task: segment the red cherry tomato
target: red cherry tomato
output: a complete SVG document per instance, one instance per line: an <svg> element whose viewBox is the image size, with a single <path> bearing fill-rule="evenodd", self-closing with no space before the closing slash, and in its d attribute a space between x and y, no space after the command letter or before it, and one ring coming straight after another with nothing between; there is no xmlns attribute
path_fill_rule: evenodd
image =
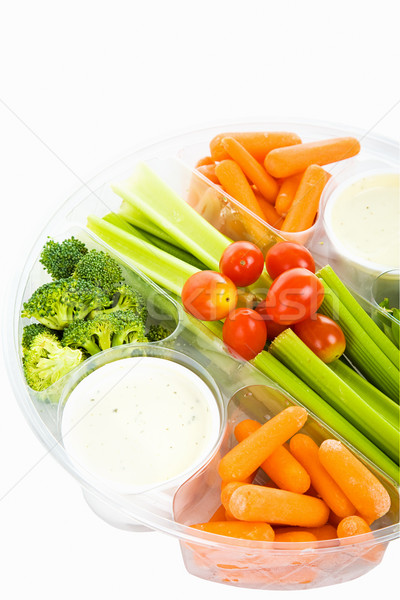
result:
<svg viewBox="0 0 400 600"><path fill-rule="evenodd" d="M224 319L236 306L237 302L237 291L236 287L230 279L220 273L206 270L207 271L200 271L191 276L185 283L182 290L182 301L185 308L188 312L200 320L211 321Z"/></svg>
<svg viewBox="0 0 400 600"><path fill-rule="evenodd" d="M245 287L255 282L260 276L264 267L264 258L260 249L253 243L246 241L239 241L233 243L225 249L221 258L219 266L222 273L231 279L238 287Z"/></svg>
<svg viewBox="0 0 400 600"><path fill-rule="evenodd" d="M261 316L255 311L251 309L241 308L231 312L226 319L223 326L223 340L229 348L231 353L239 356L245 360L250 360L254 358L262 351L266 343L267 337L267 328Z"/></svg>
<svg viewBox="0 0 400 600"><path fill-rule="evenodd" d="M291 242L278 242L268 250L266 257L266 269L271 278L274 279L282 273L290 269L301 267L315 273L315 262L309 250L298 244Z"/></svg>
<svg viewBox="0 0 400 600"><path fill-rule="evenodd" d="M317 311L323 301L324 293L323 285L316 275L303 268L294 268L280 274L273 282L268 292L265 302L265 313L276 323L283 325L290 325L307 319Z"/></svg>
<svg viewBox="0 0 400 600"><path fill-rule="evenodd" d="M314 316L306 320L293 325L293 330L300 339L325 363L329 363L339 358L344 353L346 345L345 337L342 330L338 324L328 317L320 314L315 314Z"/></svg>
<svg viewBox="0 0 400 600"><path fill-rule="evenodd" d="M279 324L274 322L269 316L266 311L265 301L262 301L255 307L255 311L262 316L266 324L267 328L267 340L272 341L278 335L283 331L288 328L288 326Z"/></svg>

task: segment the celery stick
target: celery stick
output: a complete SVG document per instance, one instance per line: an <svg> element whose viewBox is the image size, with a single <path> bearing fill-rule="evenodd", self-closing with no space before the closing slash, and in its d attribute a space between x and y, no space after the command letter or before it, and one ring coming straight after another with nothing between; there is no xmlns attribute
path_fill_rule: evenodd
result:
<svg viewBox="0 0 400 600"><path fill-rule="evenodd" d="M269 347L269 351L299 377L369 439L380 448L391 458L396 462L399 460L399 443L400 437L399 432L371 407L350 387L313 353L291 329L287 329L276 337Z"/></svg>
<svg viewBox="0 0 400 600"><path fill-rule="evenodd" d="M171 244L167 241L135 227L126 221L120 216L114 213L111 213L102 218L106 221L120 228L153 245L200 270L205 270L207 267L191 254L180 248L175 245Z"/></svg>
<svg viewBox="0 0 400 600"><path fill-rule="evenodd" d="M400 355L399 351L393 343L363 309L347 288L329 265L318 271L317 275L323 279L329 287L339 298L341 302L348 310L354 318L365 331L372 340L399 370Z"/></svg>
<svg viewBox="0 0 400 600"><path fill-rule="evenodd" d="M256 367L289 394L300 404L319 419L378 467L394 480L399 483L399 468L392 460L339 413L269 352L262 351L252 362Z"/></svg>
<svg viewBox="0 0 400 600"><path fill-rule="evenodd" d="M400 374L396 367L378 346L374 342L364 329L363 322L354 317L342 302L340 298L334 294L326 282L321 278L325 292L324 299L319 311L338 322L344 333L346 340L346 347L345 354L361 373L372 383L395 402L399 402L399 392Z"/></svg>
<svg viewBox="0 0 400 600"><path fill-rule="evenodd" d="M136 173L129 179L113 186L113 190L126 201L143 213L154 223L174 239L177 243L204 263L210 269L218 271L219 267L219 261L224 250L231 243L228 239L202 217L162 181L147 165L142 163L138 167Z"/></svg>
<svg viewBox="0 0 400 600"><path fill-rule="evenodd" d="M348 365L341 360L337 360L327 365L333 371L365 401L394 427L399 430L400 416L400 407L387 396L380 391Z"/></svg>
<svg viewBox="0 0 400 600"><path fill-rule="evenodd" d="M158 237L163 237L164 240L172 244L178 245L174 239L156 225L150 221L146 215L133 206L128 201L123 201L118 212L119 215L135 227Z"/></svg>
<svg viewBox="0 0 400 600"><path fill-rule="evenodd" d="M87 223L87 227L98 236L113 249L121 254L128 264L132 264L161 286L174 293L180 296L183 285L190 276L199 271L198 269L182 261L115 226L94 215L89 215Z"/></svg>

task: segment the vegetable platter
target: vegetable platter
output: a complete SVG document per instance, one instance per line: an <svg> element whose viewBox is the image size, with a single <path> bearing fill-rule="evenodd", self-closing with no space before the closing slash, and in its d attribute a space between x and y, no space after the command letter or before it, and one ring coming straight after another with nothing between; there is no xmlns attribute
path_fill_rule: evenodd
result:
<svg viewBox="0 0 400 600"><path fill-rule="evenodd" d="M296 590L332 585L359 577L379 564L389 542L399 537L399 399L398 304L389 293L376 299L377 281L396 286L395 244L378 253L381 238L392 231L377 213L372 218L383 227L370 239L371 255L363 248L362 229L372 225L367 212L365 222L347 207L344 216L338 212L349 189L360 181L390 188L398 170L396 143L351 129L319 123L269 121L210 128L172 138L137 151L96 176L61 205L44 228L24 265L5 326L8 367L17 401L36 435L59 463L78 481L91 508L109 524L134 532L154 529L177 537L185 565L191 574L216 582L250 588ZM371 197L367 209L376 209Z"/></svg>

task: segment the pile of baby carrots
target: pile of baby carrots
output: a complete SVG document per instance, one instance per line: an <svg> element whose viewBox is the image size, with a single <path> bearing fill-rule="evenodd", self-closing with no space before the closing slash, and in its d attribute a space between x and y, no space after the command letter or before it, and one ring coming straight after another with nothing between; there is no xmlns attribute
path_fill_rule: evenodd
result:
<svg viewBox="0 0 400 600"><path fill-rule="evenodd" d="M335 138L315 142L303 143L297 134L289 132L244 132L219 134L210 141L210 155L199 160L196 166L199 172L271 226L283 232L299 232L310 228L315 221L318 211L321 193L331 175L321 167L356 155L360 150L360 145L357 139L350 137Z"/></svg>
<svg viewBox="0 0 400 600"><path fill-rule="evenodd" d="M379 480L339 440L327 439L319 445L309 436L299 432L307 420L307 411L300 406L291 406L282 411L262 425L250 419L239 422L233 432L238 443L219 461L218 472L221 478L221 504L207 523L195 523L192 527L206 532L251 540L285 542L312 542L352 536L367 533L372 537L370 525L389 511L391 503L390 496ZM259 468L269 477L267 484L253 484Z"/></svg>

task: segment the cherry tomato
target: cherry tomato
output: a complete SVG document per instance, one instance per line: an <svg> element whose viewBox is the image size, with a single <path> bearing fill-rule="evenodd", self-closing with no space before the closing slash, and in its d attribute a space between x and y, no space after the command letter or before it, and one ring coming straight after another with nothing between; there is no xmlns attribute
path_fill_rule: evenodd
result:
<svg viewBox="0 0 400 600"><path fill-rule="evenodd" d="M300 339L325 363L329 363L339 358L345 350L346 342L343 332L339 325L334 321L328 317L320 314L315 314L313 317L293 325L293 330Z"/></svg>
<svg viewBox="0 0 400 600"><path fill-rule="evenodd" d="M261 316L254 310L245 308L241 308L231 312L226 319L223 326L223 340L229 348L231 353L239 356L245 360L250 360L254 358L262 351L266 343L267 337L267 328Z"/></svg>
<svg viewBox="0 0 400 600"><path fill-rule="evenodd" d="M266 269L271 278L274 279L282 273L290 269L301 267L315 273L315 262L310 252L305 247L295 243L286 241L284 242L278 242L268 250L266 257Z"/></svg>
<svg viewBox="0 0 400 600"><path fill-rule="evenodd" d="M267 340L271 341L278 335L283 331L288 328L288 326L279 324L274 322L269 316L266 311L265 301L262 301L255 307L255 311L262 316L264 320L267 327Z"/></svg>
<svg viewBox="0 0 400 600"><path fill-rule="evenodd" d="M313 315L318 309L323 301L324 293L323 285L316 275L304 268L294 268L280 274L273 282L268 292L265 302L265 314L276 323L283 325L290 325L307 319Z"/></svg>
<svg viewBox="0 0 400 600"><path fill-rule="evenodd" d="M238 287L245 287L255 282L260 276L264 267L264 259L263 254L259 248L253 243L246 241L239 241L233 243L225 249L221 258L219 266L222 273L231 279Z"/></svg>
<svg viewBox="0 0 400 600"><path fill-rule="evenodd" d="M185 308L188 312L200 320L211 321L224 319L236 306L238 296L236 287L230 279L220 273L206 270L207 271L200 271L191 276L185 283L182 290L182 301Z"/></svg>

